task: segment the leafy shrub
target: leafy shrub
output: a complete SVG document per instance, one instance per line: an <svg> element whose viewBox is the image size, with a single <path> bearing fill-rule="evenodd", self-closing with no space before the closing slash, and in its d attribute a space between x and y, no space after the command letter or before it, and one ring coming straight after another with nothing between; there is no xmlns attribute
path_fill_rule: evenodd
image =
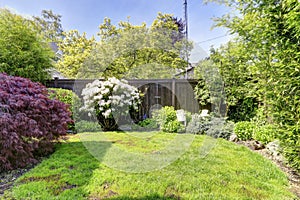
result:
<svg viewBox="0 0 300 200"><path fill-rule="evenodd" d="M203 107L210 104L211 102L210 92L208 87L203 78L199 79L197 84L194 89L195 98L197 99L200 105L201 106ZM197 75L200 76L202 75Z"/></svg>
<svg viewBox="0 0 300 200"><path fill-rule="evenodd" d="M196 113L192 115L192 117L191 121L187 126L186 130L188 133L197 134L205 134L206 131L209 130L210 126L211 126L210 123L211 117L203 117L199 114Z"/></svg>
<svg viewBox="0 0 300 200"><path fill-rule="evenodd" d="M80 121L75 123L76 130L79 132L96 132L101 130L101 129L100 125L96 122L82 120Z"/></svg>
<svg viewBox="0 0 300 200"><path fill-rule="evenodd" d="M118 121L121 116L127 115L134 111L138 109L138 105L140 102L140 96L136 87L130 86L126 80L119 80L115 78L108 78L108 80L106 81L95 80L94 82L90 83L84 88L82 92L84 103L83 109L96 115L98 121L103 131L113 131L119 129L118 125Z"/></svg>
<svg viewBox="0 0 300 200"><path fill-rule="evenodd" d="M72 91L67 89L57 88L48 88L49 92L49 98L52 99L56 99L66 104L70 105L69 109L72 113L72 116L74 120L78 120L79 118L79 110L82 105L80 98Z"/></svg>
<svg viewBox="0 0 300 200"><path fill-rule="evenodd" d="M220 138L229 139L229 138L233 131L233 126L234 126L233 122L226 122L225 118L209 116L208 117L204 117L197 113L192 115L192 119L190 123L188 125L186 130L188 133L199 134L205 134L215 138Z"/></svg>
<svg viewBox="0 0 300 200"><path fill-rule="evenodd" d="M275 140L276 138L276 127L274 125L268 124L267 125L263 125L258 127L254 130L253 137L253 139L257 140L263 143L264 144L266 144Z"/></svg>
<svg viewBox="0 0 300 200"><path fill-rule="evenodd" d="M258 109L255 118L253 119L257 124L262 125L255 131L254 135L254 139L261 141L264 143L267 143L274 140L275 139L279 139L280 141L280 145L282 148L282 152L284 155L286 160L288 161L289 165L300 172L300 130L299 125L290 125L288 126L281 124L281 126L277 125L278 126L272 125L264 125L268 122L268 118L265 114L266 110L265 111L263 106L262 108ZM287 112L285 111L280 111L280 114Z"/></svg>
<svg viewBox="0 0 300 200"><path fill-rule="evenodd" d="M285 127L285 129L280 131L279 137L281 145L283 148L283 153L289 164L292 167L300 172L300 126L298 125L295 126Z"/></svg>
<svg viewBox="0 0 300 200"><path fill-rule="evenodd" d="M145 131L156 130L158 129L158 125L156 121L155 120L151 118L148 118L142 121L138 122L138 124L134 124L132 127L132 130L141 131Z"/></svg>
<svg viewBox="0 0 300 200"><path fill-rule="evenodd" d="M19 167L23 167L30 163L35 162L35 157L39 155L45 155L53 151L53 141L57 140L60 136L65 134L67 130L67 124L71 122L70 113L66 104L56 100L52 100L48 98L48 93L47 88L40 84L32 82L28 79L10 76L0 73L0 158L0 170L7 170Z"/></svg>
<svg viewBox="0 0 300 200"><path fill-rule="evenodd" d="M209 124L210 126L209 130L207 132L206 130L206 135L208 135L215 138L220 138L227 139L227 141L232 133L233 133L234 123L230 121L227 122L225 119L225 118L216 117L212 117Z"/></svg>
<svg viewBox="0 0 300 200"><path fill-rule="evenodd" d="M138 125L142 127L146 127L150 125L150 126L155 125L153 126L157 125L155 120L150 118L148 118L144 120L139 122Z"/></svg>
<svg viewBox="0 0 300 200"><path fill-rule="evenodd" d="M185 111L186 123L187 125L191 122L192 118L192 113L187 111Z"/></svg>
<svg viewBox="0 0 300 200"><path fill-rule="evenodd" d="M269 121L268 118L270 118L266 115L267 111L266 108L262 106L263 107L258 107L260 108L256 109L256 113L254 117L251 120L251 122L253 122L258 126L263 126L269 123L267 122Z"/></svg>
<svg viewBox="0 0 300 200"><path fill-rule="evenodd" d="M252 119L256 114L256 112L258 108L258 104L257 99L250 97L245 97L238 95L242 99L237 99L233 104L228 106L228 110L227 114L230 121L231 120L235 122L244 121L248 121Z"/></svg>
<svg viewBox="0 0 300 200"><path fill-rule="evenodd" d="M20 15L15 14L6 9L0 8L0 56L0 72L4 72L10 75L19 76L29 78L33 81L37 81L42 82L50 78L49 73L49 69L54 66L52 64L51 58L54 58L54 53L51 49L47 41L41 35L37 28L32 21L25 18Z"/></svg>
<svg viewBox="0 0 300 200"><path fill-rule="evenodd" d="M242 121L237 123L236 123L234 127L234 132L240 140L244 140L242 141L253 139L253 135L256 128L256 125L252 122L246 121Z"/></svg>
<svg viewBox="0 0 300 200"><path fill-rule="evenodd" d="M170 106L166 106L158 110L154 111L153 113L153 117L157 122L159 124L160 130L164 131L162 132L167 132L171 133L183 131L184 127L177 119L176 111L175 111L174 107Z"/></svg>
<svg viewBox="0 0 300 200"><path fill-rule="evenodd" d="M56 99L64 103L69 105L69 110L72 114L71 117L74 122L78 121L80 118L79 114L79 110L82 105L80 98L72 91L70 90L59 88L50 88L48 89L49 93L49 98L52 99ZM74 123L68 125L69 129L70 129L74 130L75 128Z"/></svg>
<svg viewBox="0 0 300 200"><path fill-rule="evenodd" d="M175 121L169 121L169 122L164 124L161 129L162 131L170 133L181 132L185 129L184 128L183 124L182 124L177 120L173 120Z"/></svg>

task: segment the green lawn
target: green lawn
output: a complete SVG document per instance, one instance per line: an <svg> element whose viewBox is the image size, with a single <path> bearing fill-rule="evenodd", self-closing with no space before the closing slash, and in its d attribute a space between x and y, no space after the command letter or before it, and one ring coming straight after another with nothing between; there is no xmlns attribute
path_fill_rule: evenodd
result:
<svg viewBox="0 0 300 200"><path fill-rule="evenodd" d="M5 194L4 199L94 199L134 199L138 200L147 199L237 199L263 199L280 200L297 198L289 191L288 180L284 174L268 160L259 155L252 152L245 147L221 139L215 140L205 136L198 136L192 137L185 134L180 135L155 132L145 133L131 133L112 132L108 133L84 133L73 136L67 141L57 146L56 152L33 169L19 178L11 191ZM204 150L207 154L203 154Z"/></svg>

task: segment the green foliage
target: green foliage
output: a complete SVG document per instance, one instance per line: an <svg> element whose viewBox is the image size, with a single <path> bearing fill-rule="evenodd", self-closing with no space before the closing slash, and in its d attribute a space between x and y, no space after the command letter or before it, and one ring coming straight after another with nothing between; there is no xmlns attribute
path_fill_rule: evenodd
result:
<svg viewBox="0 0 300 200"><path fill-rule="evenodd" d="M234 132L238 137L239 139L244 141L247 140L253 139L254 131L256 130L256 126L253 122L245 121L240 121L242 122L237 122L234 127Z"/></svg>
<svg viewBox="0 0 300 200"><path fill-rule="evenodd" d="M157 122L159 124L160 130L164 131L165 132L173 133L181 131L184 127L183 126L177 119L176 111L175 111L174 107L170 106L166 106L158 110L153 113L153 117Z"/></svg>
<svg viewBox="0 0 300 200"><path fill-rule="evenodd" d="M79 120L80 116L79 115L79 109L81 108L82 104L81 100L80 99L73 91L67 89L57 88L48 88L49 92L49 98L52 99L56 99L68 105L69 105L69 109L72 114L72 119L76 121Z"/></svg>
<svg viewBox="0 0 300 200"><path fill-rule="evenodd" d="M218 117L213 117L211 120L210 124L210 128L206 133L206 135L216 138L221 138L226 139L228 140L230 136L233 132L234 127L234 123L230 121L226 121L224 118Z"/></svg>
<svg viewBox="0 0 300 200"><path fill-rule="evenodd" d="M250 120L257 124L257 126L262 126L268 124L269 124L268 121L268 117L266 115L266 111L265 107L259 107L256 111L256 112L255 116Z"/></svg>
<svg viewBox="0 0 300 200"><path fill-rule="evenodd" d="M188 125L186 129L187 134L188 133L199 134L205 134L215 138L220 138L229 139L230 136L233 132L233 126L234 126L233 122L226 122L225 118L209 116L208 117L204 117L197 113L192 115L192 119L190 123Z"/></svg>
<svg viewBox="0 0 300 200"><path fill-rule="evenodd" d="M220 74L218 67L210 60L208 59L200 61L195 68L195 78L198 79L198 83L194 90L195 96L198 101L199 101L200 107L204 108L209 105L213 108L213 112L221 114L223 116L225 116L225 111L222 110L222 107L224 107L224 101L226 98L224 90L224 83L223 78Z"/></svg>
<svg viewBox="0 0 300 200"><path fill-rule="evenodd" d="M73 106L74 102L73 98L79 98L75 93L70 90L66 89L58 88L49 88L49 97L52 99L56 99L61 101L62 102L71 106Z"/></svg>
<svg viewBox="0 0 300 200"><path fill-rule="evenodd" d="M99 33L100 41L96 41L94 37L87 39L85 32L81 35L77 30L73 30L63 33L63 39L59 41L58 45L62 53L62 58L57 62L56 67L62 74L69 78L74 78L78 77L85 78L105 78L113 76L119 78L171 78L176 73L176 69L182 69L187 65L186 60L182 57L191 51L192 44L184 39L184 27L183 22L169 14L163 14L159 13L152 25L148 28L145 23L138 25L134 25L129 22L120 21L118 27L112 24L110 18L105 18L103 23L99 27ZM51 30L59 30L57 26L60 17L49 13L43 13L53 21L48 24L53 26ZM159 69L160 73L156 73Z"/></svg>
<svg viewBox="0 0 300 200"><path fill-rule="evenodd" d="M203 79L199 79L197 84L194 89L195 95L195 97L198 101L200 105L201 106L205 106L209 104L210 102L210 95L209 90L204 80Z"/></svg>
<svg viewBox="0 0 300 200"><path fill-rule="evenodd" d="M235 40L219 50L213 52L212 59L219 64L222 73L225 77L225 82L230 99L233 103L235 98L243 103L246 98L253 98L253 102L257 103L259 107L264 107L264 113L269 123L274 123L283 129L294 130L299 126L300 112L300 61L299 46L300 30L299 26L300 22L300 9L298 0L281 0L283 1L271 0L265 1L261 0L253 1L249 0L243 1L231 0L221 1L231 8L236 15L229 14L215 20L218 26L229 28L231 33L237 36ZM283 146L288 146L292 140L299 137L299 131L287 131L288 133L280 139ZM292 154L287 154L287 159L292 163L298 159ZM292 147L297 152L297 148L292 145Z"/></svg>
<svg viewBox="0 0 300 200"><path fill-rule="evenodd" d="M286 129L280 130L279 140L280 139L281 141L281 145L283 148L283 153L286 157L290 165L291 166L300 172L300 126L299 125L295 126L286 127Z"/></svg>
<svg viewBox="0 0 300 200"><path fill-rule="evenodd" d="M253 139L261 142L264 144L266 144L273 141L278 138L280 134L278 132L278 126L277 126L273 124L269 124L256 121L252 120L254 121L245 121L237 122L234 127L234 132L238 137L239 139L244 141L247 140Z"/></svg>
<svg viewBox="0 0 300 200"><path fill-rule="evenodd" d="M57 42L63 38L63 31L61 22L61 18L62 16L58 14L54 14L52 10L42 10L41 15L42 16L34 16L34 21L37 25L39 29L39 31L43 34L45 38L47 38L49 42Z"/></svg>
<svg viewBox="0 0 300 200"><path fill-rule="evenodd" d="M76 30L71 30L67 32L63 32L63 38L58 44L59 50L63 51L62 52L62 58L56 63L56 67L58 71L62 73L65 76L69 78L76 78L76 77L86 58L89 56L92 49L95 44L95 40L94 37L93 37L89 39L86 37L86 33L81 34Z"/></svg>
<svg viewBox="0 0 300 200"><path fill-rule="evenodd" d="M186 41L182 36L183 34L182 23L171 15L165 14L159 14L150 27L147 27L145 23L138 25L133 25L128 22L119 22L118 27L112 24L110 18L105 18L103 24L100 25L100 33L99 31L100 40L93 49L84 63L84 68L78 72L81 77L90 78L109 77L113 76L119 78L172 78L172 75L177 71L174 69L183 69L187 64L182 55L186 55L186 52L191 50L192 44ZM158 70L161 72L159 73L153 73Z"/></svg>
<svg viewBox="0 0 300 200"><path fill-rule="evenodd" d="M238 99L236 103L233 105L228 106L227 114L229 119L229 120L233 120L235 122L244 121L248 121L255 117L256 113L257 108L258 110L258 104L256 99L251 97L243 97L242 99Z"/></svg>
<svg viewBox="0 0 300 200"><path fill-rule="evenodd" d="M182 124L179 121L175 120L174 121L170 121L166 123L165 123L161 126L161 130L165 132L172 133L180 132L184 129Z"/></svg>
<svg viewBox="0 0 300 200"><path fill-rule="evenodd" d="M253 76L251 72L251 67L252 63L247 56L247 49L245 45L241 43L237 40L228 43L217 50L212 49L211 56L211 61L217 65L220 73L224 82L225 88L226 97L227 113L228 119L236 122L241 121L249 121L253 117L258 106L258 101L257 86L253 85L257 78L257 76Z"/></svg>
<svg viewBox="0 0 300 200"><path fill-rule="evenodd" d="M197 113L192 115L192 118L190 123L188 123L186 130L187 133L198 134L205 134L207 130L209 130L210 127L210 123L211 117L202 117L199 113L198 115Z"/></svg>
<svg viewBox="0 0 300 200"><path fill-rule="evenodd" d="M155 120L151 118L148 118L142 121L138 122L138 124L134 124L132 127L133 130L141 131L145 131L156 130L158 129L158 125L156 121L157 120Z"/></svg>
<svg viewBox="0 0 300 200"><path fill-rule="evenodd" d="M189 124L191 122L192 118L192 113L188 111L184 111L186 120L186 124Z"/></svg>
<svg viewBox="0 0 300 200"><path fill-rule="evenodd" d="M76 130L81 133L84 132L97 132L98 130L98 133L101 129L100 125L96 122L82 120L77 122L76 121L75 126Z"/></svg>
<svg viewBox="0 0 300 200"><path fill-rule="evenodd" d="M71 130L75 131L75 124L73 124L81 118L79 110L82 105L80 98L73 92L71 90L59 88L48 88L49 98L58 100L68 105L69 106L68 109L71 113L71 117L73 121L73 122L68 124L68 129Z"/></svg>
<svg viewBox="0 0 300 200"><path fill-rule="evenodd" d="M277 132L278 128L276 126L269 124L268 125L258 126L255 130L253 134L253 139L257 140L263 143L264 144L266 144L275 140L278 136Z"/></svg>
<svg viewBox="0 0 300 200"><path fill-rule="evenodd" d="M207 69L211 67L214 64L209 60L203 60L199 62L195 68L194 77L196 79L198 79L198 82L195 88L194 87L195 97L198 101L200 105L201 106L205 106L212 102L210 102L210 93L209 88L205 79L208 76L204 73L206 73Z"/></svg>
<svg viewBox="0 0 300 200"><path fill-rule="evenodd" d="M33 81L38 81L43 82L49 78L49 74L47 70L52 67L51 59L54 55L49 46L49 45L41 35L38 30L36 26L30 20L26 19L19 15L11 13L8 9L0 9L0 72L4 72L10 75L23 77L31 79Z"/></svg>

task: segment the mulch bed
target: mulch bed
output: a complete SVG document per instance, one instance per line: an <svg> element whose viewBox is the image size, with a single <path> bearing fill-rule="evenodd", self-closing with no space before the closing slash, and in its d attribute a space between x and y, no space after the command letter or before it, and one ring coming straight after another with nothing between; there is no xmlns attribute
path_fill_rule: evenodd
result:
<svg viewBox="0 0 300 200"><path fill-rule="evenodd" d="M3 192L11 188L16 180L25 173L32 169L35 165L29 165L28 167L21 169L17 169L5 172L0 173L0 181L1 179L0 186L0 197L5 193Z"/></svg>

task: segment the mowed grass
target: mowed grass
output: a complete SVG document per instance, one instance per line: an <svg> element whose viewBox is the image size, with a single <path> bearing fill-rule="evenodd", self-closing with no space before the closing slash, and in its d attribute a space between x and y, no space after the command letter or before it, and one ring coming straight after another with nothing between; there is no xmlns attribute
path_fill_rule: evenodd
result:
<svg viewBox="0 0 300 200"><path fill-rule="evenodd" d="M213 147L207 150L207 156L202 155L204 144L212 140L206 136L195 136L191 142L185 134L179 135L156 132L142 133L111 132L107 133L86 133L70 136L69 140L57 146L56 152L33 169L18 179L11 191L6 192L3 199L94 199L134 199L138 200L149 199L238 199L269 199L274 200L297 199L290 191L287 178L281 171L268 160L242 146L220 139L211 143ZM153 168L147 168L151 163L148 159L157 156L160 163L168 162L166 164L158 165ZM144 155L145 160L142 164L137 162L131 155ZM165 157L168 155L175 158L171 162ZM186 143L179 144L180 139ZM121 152L127 152L123 156ZM174 154L178 154L177 158ZM128 168L122 166L130 166ZM164 150L169 148L169 151Z"/></svg>

